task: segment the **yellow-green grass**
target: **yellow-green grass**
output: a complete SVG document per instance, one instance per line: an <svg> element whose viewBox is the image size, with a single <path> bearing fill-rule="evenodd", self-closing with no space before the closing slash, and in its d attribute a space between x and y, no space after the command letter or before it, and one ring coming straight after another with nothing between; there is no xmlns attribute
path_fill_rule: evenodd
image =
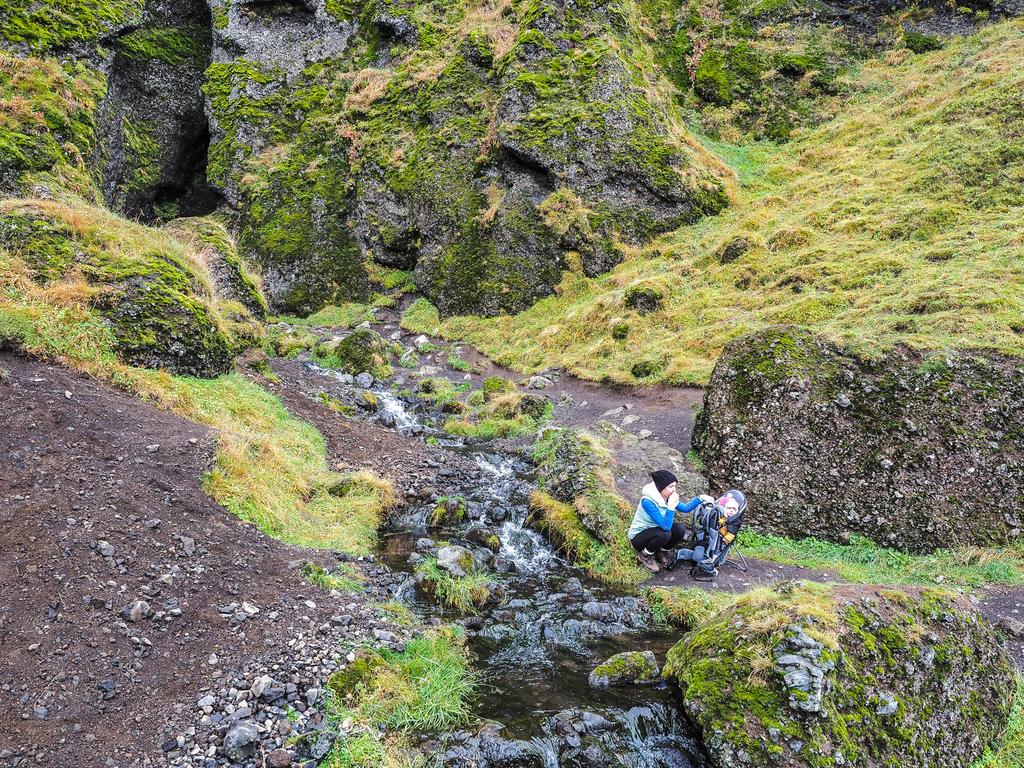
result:
<svg viewBox="0 0 1024 768"><path fill-rule="evenodd" d="M306 563L303 568L304 573L311 583L326 590L333 590L345 593L354 593L362 591L364 587L364 578L361 573L347 563L341 563L331 571L313 563Z"/></svg>
<svg viewBox="0 0 1024 768"><path fill-rule="evenodd" d="M945 585L976 587L989 584L1004 585L1024 585L1024 551L1018 548L965 548L954 550L940 550L928 555L913 555L880 546L863 537L853 536L849 544L838 544L810 538L793 539L745 530L738 540L746 556L792 565L827 571L840 581L871 584L934 584L938 578Z"/></svg>
<svg viewBox="0 0 1024 768"><path fill-rule="evenodd" d="M1016 696L1007 726L998 745L990 749L971 768L1021 768L1024 764L1024 676L1018 675Z"/></svg>
<svg viewBox="0 0 1024 768"><path fill-rule="evenodd" d="M408 642L403 651L363 649L349 668L335 675L329 683L333 696L328 715L337 723L347 723L348 727L323 764L329 768L366 768L410 766L418 763L407 751L410 732L449 731L472 720L471 700L477 685L462 634L452 629L440 629L426 632Z"/></svg>
<svg viewBox="0 0 1024 768"><path fill-rule="evenodd" d="M424 577L424 582L442 608L450 608L459 613L474 613L490 599L493 578L486 573L474 572L462 577L456 577L439 566L435 557L429 557L416 566L416 573Z"/></svg>
<svg viewBox="0 0 1024 768"><path fill-rule="evenodd" d="M237 373L209 380L173 376L168 373L126 366L117 359L112 332L91 303L96 290L72 270L66 277L44 283L33 280L31 271L17 255L0 249L0 341L13 342L30 354L63 362L139 395L186 418L211 427L217 436L216 463L204 482L207 492L227 509L270 535L298 545L325 547L362 555L373 550L376 531L385 510L395 500L390 484L365 472L346 478L328 468L324 439L313 426L293 417L276 397ZM143 255L152 246L168 247L166 234L125 221L99 209L68 204L61 214L72 228L101 228L126 260L134 249ZM210 281L206 268L186 246L179 245L175 256L206 284Z"/></svg>
<svg viewBox="0 0 1024 768"><path fill-rule="evenodd" d="M693 629L709 619L711 615L735 599L735 593L702 589L698 587L655 587L645 591L646 599L656 623L660 626L672 625L687 630Z"/></svg>
<svg viewBox="0 0 1024 768"><path fill-rule="evenodd" d="M567 272L556 294L518 315L490 319L458 317L442 321L422 301L411 305L403 320L407 327L471 342L498 362L527 372L558 365L588 379L628 382L705 383L722 347L735 336L777 323L801 324L868 355L902 343L925 349L972 348L1024 355L1024 93L1024 21L1000 23L924 56L900 50L866 65L846 84L852 95L834 121L797 134L791 143L772 150L748 151L715 143L715 151L743 166L736 200L723 214L680 229L631 257L610 273L592 280ZM627 289L649 285L664 295L664 307L644 317L623 305ZM715 253L739 236L749 241L749 250L733 263L721 264ZM637 362L651 363L640 379L631 372Z"/></svg>
<svg viewBox="0 0 1024 768"><path fill-rule="evenodd" d="M284 316L270 319L272 321L283 322L296 326L351 328L364 322L375 320L374 315L369 305L358 303L347 303L340 305L328 305L317 312L306 317Z"/></svg>
<svg viewBox="0 0 1024 768"><path fill-rule="evenodd" d="M637 565L636 554L626 537L624 527L621 535L610 542L603 541L589 531L582 521L579 510L573 505L559 501L543 491L534 491L530 497L530 524L544 534L570 560L596 578L607 583L625 586L633 586L649 578L650 574Z"/></svg>

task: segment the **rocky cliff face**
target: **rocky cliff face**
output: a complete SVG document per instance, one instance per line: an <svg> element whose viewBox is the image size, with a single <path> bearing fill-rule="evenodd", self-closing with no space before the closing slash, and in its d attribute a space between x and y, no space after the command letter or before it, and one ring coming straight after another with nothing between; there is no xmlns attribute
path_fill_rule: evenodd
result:
<svg viewBox="0 0 1024 768"><path fill-rule="evenodd" d="M965 352L930 355L898 349L879 359L868 360L795 329L776 328L735 341L723 354L714 371L695 438L713 486L746 488L751 502L750 524L759 530L798 537L813 536L834 541L851 532L900 549L917 552L958 545L1004 544L1020 537L1024 505L1024 376L1018 360Z"/></svg>
<svg viewBox="0 0 1024 768"><path fill-rule="evenodd" d="M684 707L703 732L711 763L718 768L758 768L781 765L797 768L912 766L919 768L967 768L996 740L1009 715L1015 688L1013 668L992 629L966 600L945 591L791 584L746 594L684 637L669 653L663 673L679 682Z"/></svg>
<svg viewBox="0 0 1024 768"><path fill-rule="evenodd" d="M215 52L206 87L213 127L210 178L239 212L241 246L266 272L270 296L281 307L307 312L325 301L365 297L368 290L364 261L415 272L417 286L446 313L516 311L550 292L568 267L592 276L608 269L622 257L618 241L643 242L655 234L719 211L726 202L714 159L687 136L670 98L659 95L652 53L638 27L631 3L605 2L578 7L556 2L483 3L369 2L360 4L236 2L214 8ZM268 46L284 30L284 44Z"/></svg>
<svg viewBox="0 0 1024 768"><path fill-rule="evenodd" d="M80 121L54 133L56 142L41 153L2 141L4 190L27 193L33 182L82 192L81 178L91 176L115 211L152 222L205 214L226 202L242 255L260 268L275 308L304 313L330 302L367 299L382 269L413 270L417 287L445 314L514 312L552 292L567 270L594 277L615 265L629 246L720 211L726 205L725 166L691 135L681 116L689 109L711 134L785 138L792 128L818 119L842 90L838 77L848 65L875 50L903 42L914 49L942 43L931 33L969 30L985 18L1015 11L1019 0L953 9L942 3L762 3L749 7L684 0L567 2L563 0L125 0L70 4L44 0L16 4L0 24L0 44L18 54L52 55L89 86Z"/></svg>

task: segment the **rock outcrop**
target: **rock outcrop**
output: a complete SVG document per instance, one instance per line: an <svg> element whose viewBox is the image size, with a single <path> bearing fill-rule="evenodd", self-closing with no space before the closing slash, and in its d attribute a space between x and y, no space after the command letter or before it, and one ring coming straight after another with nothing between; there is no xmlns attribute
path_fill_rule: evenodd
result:
<svg viewBox="0 0 1024 768"><path fill-rule="evenodd" d="M264 270L273 304L293 311L306 312L328 301L365 298L369 289L366 258L391 269L415 270L416 285L445 313L516 311L551 291L566 268L596 276L622 259L618 240L637 242L722 209L727 203L714 159L687 136L671 99L657 97L649 44L634 18L609 1L576 8L555 0L481 10L467 24L458 3L422 14L415 3L316 3L233 3L214 6L214 59L205 86L212 126L209 177L238 212L240 248Z"/></svg>
<svg viewBox="0 0 1024 768"><path fill-rule="evenodd" d="M63 312L78 314L89 344L80 340L63 342L68 350L95 347L90 354L101 355L108 346L126 363L194 376L213 376L229 370L233 356L258 342L263 331L245 305L215 292L208 270L197 253L169 233L119 219L103 209L79 203L9 200L0 201L0 253L8 273L12 323L25 325L21 338L55 331L38 318L33 303L55 295ZM248 287L258 297L258 290L250 283Z"/></svg>
<svg viewBox="0 0 1024 768"><path fill-rule="evenodd" d="M799 768L842 766L881 768L894 760L920 768L967 768L996 740L1007 720L1015 691L1013 667L992 628L966 599L949 592L928 589L903 591L884 588L790 583L744 595L689 633L669 652L663 673L678 681L685 710L702 730L710 761L717 768L758 768L781 765Z"/></svg>
<svg viewBox="0 0 1024 768"><path fill-rule="evenodd" d="M802 331L776 327L732 342L716 365L694 437L713 487L743 487L751 500L748 522L760 531L846 542L853 533L905 551L922 552L948 546L1005 544L1020 537L1024 505L1024 362L984 353L922 353L899 348L876 359L865 359Z"/></svg>

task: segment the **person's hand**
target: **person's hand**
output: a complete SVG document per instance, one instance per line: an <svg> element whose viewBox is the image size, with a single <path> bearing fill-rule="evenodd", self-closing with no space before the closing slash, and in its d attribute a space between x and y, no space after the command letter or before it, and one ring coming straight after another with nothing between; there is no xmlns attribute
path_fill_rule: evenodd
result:
<svg viewBox="0 0 1024 768"><path fill-rule="evenodd" d="M707 494L703 494L698 497L699 501L706 504L710 504L714 503L714 498Z"/></svg>

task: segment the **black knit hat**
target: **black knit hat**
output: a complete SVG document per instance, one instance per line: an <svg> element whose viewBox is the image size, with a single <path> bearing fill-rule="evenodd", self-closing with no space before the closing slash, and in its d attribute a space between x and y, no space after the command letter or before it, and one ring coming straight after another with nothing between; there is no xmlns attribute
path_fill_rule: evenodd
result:
<svg viewBox="0 0 1024 768"><path fill-rule="evenodd" d="M676 476L671 472L667 470L658 470L651 473L652 478L658 491L661 491L671 484L677 482Z"/></svg>

